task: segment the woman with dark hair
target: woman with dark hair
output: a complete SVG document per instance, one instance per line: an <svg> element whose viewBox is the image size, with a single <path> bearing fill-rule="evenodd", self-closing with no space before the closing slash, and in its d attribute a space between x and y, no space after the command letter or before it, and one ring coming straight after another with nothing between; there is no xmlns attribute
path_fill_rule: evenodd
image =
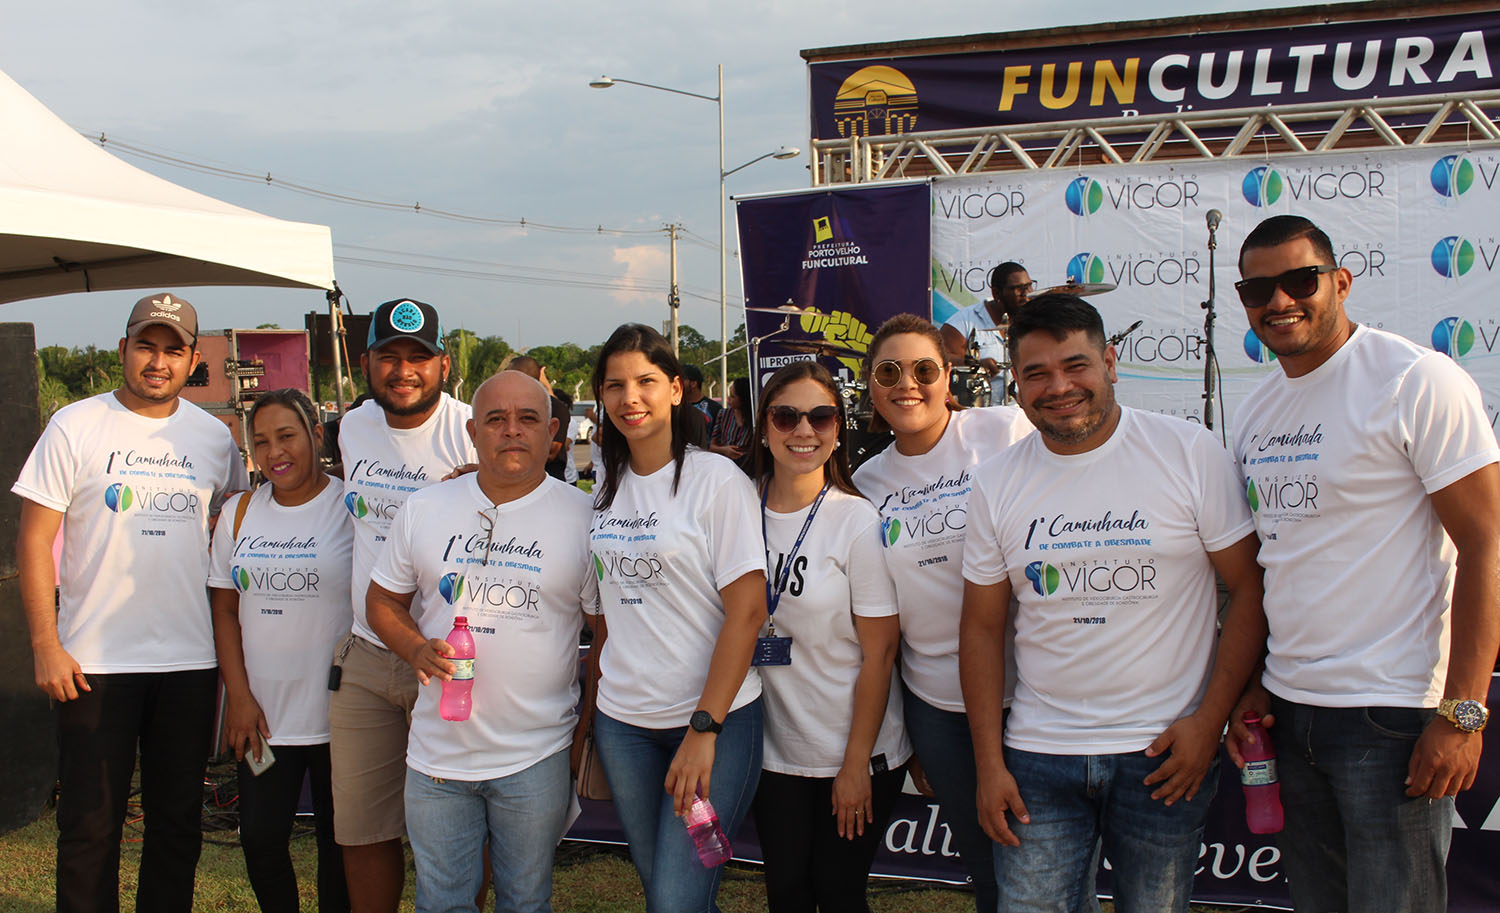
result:
<svg viewBox="0 0 1500 913"><path fill-rule="evenodd" d="M748 810L761 769L762 714L760 678L749 664L765 616L765 556L752 484L730 461L688 445L692 407L684 405L680 368L669 343L650 327L628 323L615 331L601 350L592 379L595 396L605 410L600 434L606 472L597 492L591 537L600 592L595 648L601 650L593 734L617 812L645 891L646 908L656 913L714 910L721 868L704 868L680 817L698 794L710 799L726 832L732 836Z"/></svg>
<svg viewBox="0 0 1500 913"><path fill-rule="evenodd" d="M750 412L751 407L750 384L748 377L737 377L731 382L725 408L721 409L714 423L711 435L710 450L728 457L749 472L748 452L754 437L754 426Z"/></svg>
<svg viewBox="0 0 1500 913"><path fill-rule="evenodd" d="M262 911L298 911L298 886L289 853L289 839L305 774L310 775L318 856L318 909L347 912L349 903L341 853L333 838L329 719L328 658L353 621L349 598L353 535L343 503L343 484L322 470L323 427L316 423L312 404L302 392L285 388L259 395L249 413L253 461L270 483L226 500L214 534L209 579L217 656L226 692L225 739L238 759L240 839L252 888ZM251 766L271 761L264 770Z"/></svg>
<svg viewBox="0 0 1500 913"><path fill-rule="evenodd" d="M764 388L756 427L761 431L753 462L761 487L771 619L758 651L765 704L765 750L754 812L765 862L770 913L805 911L869 913L864 894L869 871L905 776L902 767L910 754L893 674L900 636L895 592L882 556L880 512L860 495L850 476L839 393L826 369L814 362L797 362L777 370Z"/></svg>
<svg viewBox="0 0 1500 913"><path fill-rule="evenodd" d="M940 802L973 885L977 910L992 913L998 904L992 842L979 826L976 808L977 779L972 745L959 681L958 638L964 582L962 572L966 508L973 467L1031 432L1031 426L1019 408L1007 406L961 410L949 397L950 368L937 327L921 317L902 313L885 322L876 333L866 354L865 375L874 411L872 430L893 432L894 444L862 465L854 476L861 491L881 508L885 560L899 597L905 722L917 761ZM1014 663L1007 659L1006 701L1013 690Z"/></svg>

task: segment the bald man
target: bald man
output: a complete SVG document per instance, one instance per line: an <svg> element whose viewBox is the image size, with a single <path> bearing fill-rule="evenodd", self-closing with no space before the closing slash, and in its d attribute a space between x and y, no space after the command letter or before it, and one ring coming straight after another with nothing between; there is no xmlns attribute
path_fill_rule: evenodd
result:
<svg viewBox="0 0 1500 913"><path fill-rule="evenodd" d="M578 719L577 645L585 614L597 610L597 589L589 558L590 496L546 474L545 464L556 425L543 384L519 372L507 370L486 380L476 392L468 431L478 455L478 470L413 494L393 526L371 578L366 607L373 629L389 648L412 666L421 685L408 743L405 801L407 828L417 866L417 911L472 910L481 879L480 855L487 836L499 910L550 911L553 848L563 834L570 795L569 751ZM448 722L438 716L442 687L468 676L472 682L472 710L466 722ZM476 646L472 665L451 661L455 649L443 639L460 616L466 618Z"/></svg>

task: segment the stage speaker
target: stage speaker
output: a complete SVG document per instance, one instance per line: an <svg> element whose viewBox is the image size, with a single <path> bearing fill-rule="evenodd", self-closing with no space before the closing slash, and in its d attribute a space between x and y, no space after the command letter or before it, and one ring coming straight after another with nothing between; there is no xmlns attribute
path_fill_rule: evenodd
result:
<svg viewBox="0 0 1500 913"><path fill-rule="evenodd" d="M8 492L41 431L34 329L30 323L0 323L0 388L11 391L9 396L0 397L0 426L8 432L0 437L0 475L6 490L0 501L0 784L0 835L26 825L39 818L53 792L57 774L56 722L47 697L35 687L29 632L22 607L15 552L21 500Z"/></svg>

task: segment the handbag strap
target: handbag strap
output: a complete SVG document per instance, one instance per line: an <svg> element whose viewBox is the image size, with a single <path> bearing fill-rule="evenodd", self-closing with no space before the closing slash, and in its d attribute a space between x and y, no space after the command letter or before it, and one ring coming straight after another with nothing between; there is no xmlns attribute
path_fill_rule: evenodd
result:
<svg viewBox="0 0 1500 913"><path fill-rule="evenodd" d="M248 509L250 501L255 492L254 488L244 492L237 503L232 528L232 538L236 541L238 541L240 530Z"/></svg>

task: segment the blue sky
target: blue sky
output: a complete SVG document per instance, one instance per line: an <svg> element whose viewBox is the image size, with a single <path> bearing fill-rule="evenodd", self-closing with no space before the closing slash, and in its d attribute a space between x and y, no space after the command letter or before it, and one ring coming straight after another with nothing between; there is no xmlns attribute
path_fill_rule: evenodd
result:
<svg viewBox="0 0 1500 913"><path fill-rule="evenodd" d="M716 64L725 66L726 169L787 144L805 149L799 160L760 162L728 178L731 195L807 187L806 48L1110 21L1126 7L1102 0L1057 4L961 1L923 6L885 0L814 6L782 0L741 5L663 0L645 3L353 2L230 4L84 0L9 8L0 42L0 67L76 129L180 158L279 178L361 198L409 202L464 213L569 226L599 226L644 232L628 235L563 233L474 224L339 204L122 155L126 161L192 189L278 217L332 226L338 281L359 313L393 297L414 297L437 305L446 322L522 345L599 342L622 320L663 321L668 246L662 225L680 221L690 233L678 247L683 322L718 338L717 116L712 103L631 86L594 91L586 83L601 73L713 95ZM104 292L6 304L0 318L36 323L39 344L113 345L135 292ZM325 308L319 292L264 289L186 289L206 329L275 323L300 327L303 312ZM1138 19L1245 9L1225 0L1147 0L1127 8ZM355 261L415 263L429 272L397 271ZM488 274L485 280L434 273L431 268ZM730 301L737 299L737 265L730 259ZM495 281L497 275L525 277L523 283ZM728 211L730 247L734 248L732 203Z"/></svg>

